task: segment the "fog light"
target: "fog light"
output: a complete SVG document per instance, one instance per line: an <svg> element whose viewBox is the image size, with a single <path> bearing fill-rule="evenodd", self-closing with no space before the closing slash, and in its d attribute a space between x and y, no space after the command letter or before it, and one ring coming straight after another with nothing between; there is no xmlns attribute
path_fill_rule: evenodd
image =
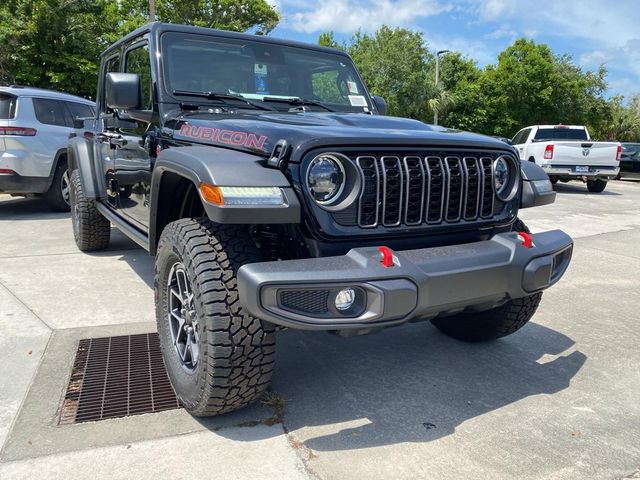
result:
<svg viewBox="0 0 640 480"><path fill-rule="evenodd" d="M343 311L348 309L354 304L356 296L354 289L350 288L340 290L336 296L335 301L335 305L338 310Z"/></svg>

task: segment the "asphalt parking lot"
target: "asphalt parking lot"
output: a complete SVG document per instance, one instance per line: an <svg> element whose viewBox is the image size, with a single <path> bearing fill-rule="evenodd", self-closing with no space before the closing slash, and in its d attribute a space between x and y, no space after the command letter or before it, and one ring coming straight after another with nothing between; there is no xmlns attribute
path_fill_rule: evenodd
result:
<svg viewBox="0 0 640 480"><path fill-rule="evenodd" d="M87 256L74 247L68 214L52 214L40 200L0 197L0 479L92 478L272 478L617 479L640 475L640 324L640 182L623 181L610 183L603 194L589 194L582 184L559 185L556 204L521 213L533 231L561 228L575 238L574 260L563 281L546 293L535 319L517 334L490 344L469 345L447 338L427 323L394 328L375 335L345 339L321 333L288 331L279 333L274 395L284 400L283 413L263 403L214 419L197 420L180 410L74 425L56 426L56 419L78 339L154 331L151 258L114 229L109 250Z"/></svg>

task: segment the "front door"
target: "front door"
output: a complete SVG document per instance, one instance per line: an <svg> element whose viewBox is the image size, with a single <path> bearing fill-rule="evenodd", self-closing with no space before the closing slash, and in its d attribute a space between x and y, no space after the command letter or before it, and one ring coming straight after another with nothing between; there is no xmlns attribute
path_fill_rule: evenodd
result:
<svg viewBox="0 0 640 480"><path fill-rule="evenodd" d="M117 140L118 144L115 150L115 176L118 187L118 208L135 226L144 231L148 231L150 210L151 161L150 154L150 123L130 119L116 131L121 136ZM147 42L139 42L126 49L124 57L124 72L139 74L142 94L140 110L152 111L153 107L151 89L151 68Z"/></svg>

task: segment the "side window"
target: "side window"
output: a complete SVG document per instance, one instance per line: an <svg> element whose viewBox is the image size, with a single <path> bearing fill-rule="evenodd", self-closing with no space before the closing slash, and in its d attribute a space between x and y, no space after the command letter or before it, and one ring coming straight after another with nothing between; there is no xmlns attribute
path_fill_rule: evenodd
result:
<svg viewBox="0 0 640 480"><path fill-rule="evenodd" d="M530 129L523 129L515 135L512 141L512 144L517 145L524 144L527 139L529 135Z"/></svg>
<svg viewBox="0 0 640 480"><path fill-rule="evenodd" d="M83 104L72 102L65 102L71 114L73 121L77 118L93 118L94 112L91 106Z"/></svg>
<svg viewBox="0 0 640 480"><path fill-rule="evenodd" d="M73 124L71 117L68 113L62 101L51 99L37 98L33 98L33 104L36 118L40 123L59 126L71 127Z"/></svg>
<svg viewBox="0 0 640 480"><path fill-rule="evenodd" d="M125 71L129 73L135 73L140 76L141 90L142 94L141 109L146 110L152 110L151 83L151 71L150 58L148 49L148 45L145 45L135 48L126 53Z"/></svg>
<svg viewBox="0 0 640 480"><path fill-rule="evenodd" d="M0 120L13 119L15 116L17 97L8 94L0 93Z"/></svg>
<svg viewBox="0 0 640 480"><path fill-rule="evenodd" d="M103 114L111 110L107 108L105 101L104 94L105 91L104 86L106 74L112 72L119 72L120 68L120 61L119 56L113 56L106 60L103 72L103 77L102 81L103 85L101 94L100 103L101 103L100 110Z"/></svg>
<svg viewBox="0 0 640 480"><path fill-rule="evenodd" d="M520 144L520 141L523 130L517 132L514 137L513 136L512 143L513 145L517 145Z"/></svg>

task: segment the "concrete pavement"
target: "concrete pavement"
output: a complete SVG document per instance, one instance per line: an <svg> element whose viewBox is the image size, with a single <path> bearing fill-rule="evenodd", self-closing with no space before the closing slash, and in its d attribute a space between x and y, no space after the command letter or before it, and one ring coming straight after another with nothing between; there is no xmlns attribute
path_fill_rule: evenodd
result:
<svg viewBox="0 0 640 480"><path fill-rule="evenodd" d="M54 422L78 338L153 330L152 259L114 229L110 250L88 256L75 250L68 215L50 213L41 201L0 196L0 365L0 478L67 478L71 470L80 478L203 478L449 478L614 479L632 475L640 465L640 351L637 347L640 256L640 182L611 182L603 194L589 194L581 184L559 185L557 203L521 213L533 231L562 228L577 239L573 262L565 278L546 294L534 320L517 334L490 344L470 345L450 340L427 323L390 329L375 335L345 339L320 333L288 331L280 333L273 390L286 399L283 423L267 425L274 412L260 404L230 415L199 422L180 410L79 425L57 427Z"/></svg>

